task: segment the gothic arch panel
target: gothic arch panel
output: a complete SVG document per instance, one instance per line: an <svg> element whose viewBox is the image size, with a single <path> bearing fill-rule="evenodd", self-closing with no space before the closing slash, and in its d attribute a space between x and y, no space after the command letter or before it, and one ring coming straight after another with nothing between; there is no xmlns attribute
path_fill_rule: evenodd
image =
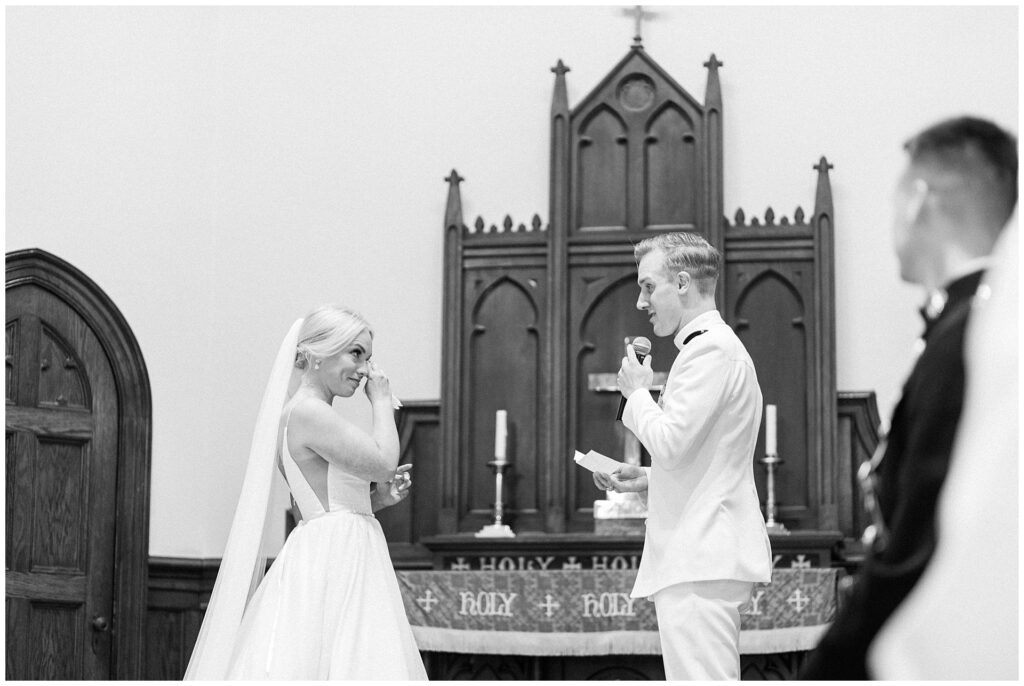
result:
<svg viewBox="0 0 1024 686"><path fill-rule="evenodd" d="M39 406L44 407L57 407L81 409L89 409L91 394L88 381L88 372L70 347L55 330L43 324L40 340L39 391Z"/></svg>
<svg viewBox="0 0 1024 686"><path fill-rule="evenodd" d="M474 399L466 408L467 423L464 428L468 439L468 490L463 501L470 513L490 517L495 499L494 471L486 464L494 459L495 412L501 408L508 412L508 458L514 465L505 486L504 498L520 515L536 513L538 509L538 496L543 490L537 480L540 473L538 434L534 428L541 420L541 409L536 402L541 371L539 313L530 286L506 276L497 278L483 287L473 307L468 332L468 376L465 397Z"/></svg>
<svg viewBox="0 0 1024 686"><path fill-rule="evenodd" d="M735 310L735 327L737 334L751 355L765 403L777 406L778 453L785 463L778 469L779 476L776 480L776 501L781 514L803 513L811 504L808 471L809 450L811 445L807 420L810 389L807 364L808 336L812 324L802 298L790 278L774 269L766 269L753 275L738 296ZM758 463L754 468L758 491L763 503L766 495L764 468ZM764 431L762 427L755 452L755 461L764 456Z"/></svg>
<svg viewBox="0 0 1024 686"><path fill-rule="evenodd" d="M626 277L613 282L591 303L585 318L580 322L578 342L572 351L576 382L574 392L577 401L575 443L583 448L590 449L621 459L621 449L624 426L613 421L620 396L617 392L595 392L589 389L589 374L615 373L618 369L623 355L623 336L628 335L649 335L645 329L639 329L636 334L627 334L627 322L634 318L625 316L635 311L636 289L633 279ZM584 479L578 495L590 495L591 500L597 495L588 479Z"/></svg>
<svg viewBox="0 0 1024 686"><path fill-rule="evenodd" d="M674 103L667 103L650 120L644 140L644 220L647 227L683 229L697 227L702 199L700 192L701 165L698 133L691 118Z"/></svg>
<svg viewBox="0 0 1024 686"><path fill-rule="evenodd" d="M583 231L625 229L628 215L627 198L628 156L628 143L625 125L619 116L607 106L597 108L580 127L576 140L576 229Z"/></svg>

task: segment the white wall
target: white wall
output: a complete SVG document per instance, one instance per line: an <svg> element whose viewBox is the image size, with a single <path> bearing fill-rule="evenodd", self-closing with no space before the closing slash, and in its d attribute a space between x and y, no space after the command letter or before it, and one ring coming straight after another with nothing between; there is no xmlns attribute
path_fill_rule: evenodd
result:
<svg viewBox="0 0 1024 686"><path fill-rule="evenodd" d="M434 399L440 394L443 178L453 166L461 172L467 224L478 214L495 223L509 212L518 223L537 213L547 222L550 69L560 57L569 65L569 104L577 103L629 49L633 23L616 7L208 8L7 7L6 250L40 246L87 272L120 307L140 342L153 388L152 555L219 557L240 487L253 420L272 357L290 322L314 305L331 300L356 306L376 325L375 355L405 399ZM909 363L920 293L899 281L889 242L890 188L902 162L901 142L911 134L945 116L972 112L1018 130L1018 9L1014 8L662 7L643 31L647 52L699 100L703 99L706 60L713 51L723 62L726 214L740 206L759 217L770 204L778 215L813 209L816 160L824 153L835 165L838 369L841 390L877 390L882 414L888 417ZM365 422L361 406L350 405L346 414Z"/></svg>

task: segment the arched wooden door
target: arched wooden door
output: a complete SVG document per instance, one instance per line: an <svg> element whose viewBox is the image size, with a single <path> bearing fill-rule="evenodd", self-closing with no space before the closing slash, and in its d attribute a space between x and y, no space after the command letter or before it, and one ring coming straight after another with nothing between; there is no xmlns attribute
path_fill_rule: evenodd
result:
<svg viewBox="0 0 1024 686"><path fill-rule="evenodd" d="M150 398L148 380L136 343L118 310L94 283L64 261L37 249L8 254L6 269L6 679L98 679L141 678L142 672L148 520L150 429Z"/></svg>

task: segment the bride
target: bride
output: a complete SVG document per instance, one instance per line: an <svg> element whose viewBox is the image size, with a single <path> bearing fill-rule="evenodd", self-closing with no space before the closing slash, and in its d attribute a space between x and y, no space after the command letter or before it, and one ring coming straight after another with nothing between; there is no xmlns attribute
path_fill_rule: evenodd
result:
<svg viewBox="0 0 1024 686"><path fill-rule="evenodd" d="M294 324L280 349L261 405L242 492L214 590L185 679L272 679L276 680L359 679L426 680L426 674L410 628L383 532L372 512L405 499L411 484L407 466L397 467L399 447L388 378L371 362L373 335L368 323L355 312L327 305ZM266 559L259 554L274 468L283 473L302 519L261 581ZM373 429L369 435L340 417L331 407L333 397L351 397L364 379L373 414Z"/></svg>

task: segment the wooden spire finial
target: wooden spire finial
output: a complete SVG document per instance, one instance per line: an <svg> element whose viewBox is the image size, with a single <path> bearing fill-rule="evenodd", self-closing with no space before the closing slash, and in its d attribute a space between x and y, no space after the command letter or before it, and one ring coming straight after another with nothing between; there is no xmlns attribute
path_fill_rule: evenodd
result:
<svg viewBox="0 0 1024 686"><path fill-rule="evenodd" d="M446 230L451 229L461 230L463 226L461 199L459 187L460 182L464 180L453 167L449 176L445 178L449 185L449 191L446 205L445 222L445 226Z"/></svg>
<svg viewBox="0 0 1024 686"><path fill-rule="evenodd" d="M826 214L831 215L833 211L832 200L831 187L829 175L829 170L833 169L833 165L829 163L825 156L821 156L820 160L813 168L818 171L815 204L815 215Z"/></svg>

